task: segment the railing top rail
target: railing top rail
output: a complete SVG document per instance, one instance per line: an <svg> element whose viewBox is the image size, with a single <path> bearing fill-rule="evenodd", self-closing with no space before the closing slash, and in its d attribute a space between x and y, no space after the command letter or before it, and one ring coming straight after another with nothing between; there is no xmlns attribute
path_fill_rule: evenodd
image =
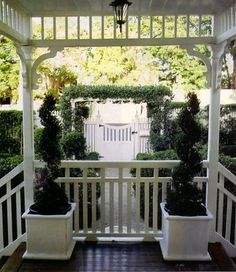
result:
<svg viewBox="0 0 236 272"><path fill-rule="evenodd" d="M64 168L79 168L77 167L86 168L172 168L176 166L180 161L178 160L148 160L140 161L142 160L122 161L100 161L74 160L63 160L61 163L61 167ZM35 160L34 162L34 166L37 167L41 167L45 164L41 161ZM208 166L208 161L203 160L203 166L206 167Z"/></svg>
<svg viewBox="0 0 236 272"><path fill-rule="evenodd" d="M220 163L218 165L218 170L220 174L221 174L229 180L235 185L236 185L236 176L225 167Z"/></svg>
<svg viewBox="0 0 236 272"><path fill-rule="evenodd" d="M17 175L22 172L24 168L23 167L24 163L23 162L18 165L8 173L0 179L0 187L4 185L10 180L12 179Z"/></svg>

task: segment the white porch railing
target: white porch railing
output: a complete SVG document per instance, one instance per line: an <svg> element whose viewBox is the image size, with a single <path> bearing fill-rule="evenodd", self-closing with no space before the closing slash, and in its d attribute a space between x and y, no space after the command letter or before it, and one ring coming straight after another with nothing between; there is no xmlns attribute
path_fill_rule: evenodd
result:
<svg viewBox="0 0 236 272"><path fill-rule="evenodd" d="M94 239L98 237L142 237L143 239L150 240L161 235L161 215L159 207L159 203L164 200L166 195L167 183L170 182L170 171L179 161L139 161L117 162L95 161L63 161L61 167L63 172L57 181L65 189L70 200L77 203L76 210L74 216L74 224L75 236L80 237L85 237L89 239ZM0 180L0 256L11 254L18 245L24 238L25 228L21 215L24 210L24 183L22 175L23 173L23 163L15 168ZM226 249L231 256L236 256L236 195L235 191L236 185L236 178L233 174L219 163L219 177L217 199L216 238L223 243ZM204 169L204 174L200 177L196 177L195 180L205 190L208 180ZM35 160L35 168L41 168L43 163ZM208 163L204 161L204 168L208 168ZM129 169L133 169L131 175Z"/></svg>
<svg viewBox="0 0 236 272"><path fill-rule="evenodd" d="M219 177L217 185L218 190L217 197L217 209L216 228L217 239L223 243L229 254L229 255L234 256L236 255L236 176L234 175L222 165L219 163Z"/></svg>
<svg viewBox="0 0 236 272"><path fill-rule="evenodd" d="M6 175L0 179L0 258L4 255L8 255L8 252L12 252L23 239L24 238L25 228L24 221L20 218L25 209L24 206L24 189L23 166L22 162Z"/></svg>
<svg viewBox="0 0 236 272"><path fill-rule="evenodd" d="M85 237L92 239L99 237L142 237L146 239L153 239L161 234L161 216L159 203L165 199L167 187L167 183L170 182L170 171L179 161L129 161L125 162L91 161L63 161L61 167L64 171L63 176L57 180L65 189L70 200L76 202L77 206L74 216L74 223L75 235L79 237ZM202 186L207 182L207 176L195 178L199 185ZM42 167L42 162L35 162L35 168ZM129 169L133 169L134 176L130 174ZM79 175L74 176L76 170ZM207 167L207 161L203 164Z"/></svg>

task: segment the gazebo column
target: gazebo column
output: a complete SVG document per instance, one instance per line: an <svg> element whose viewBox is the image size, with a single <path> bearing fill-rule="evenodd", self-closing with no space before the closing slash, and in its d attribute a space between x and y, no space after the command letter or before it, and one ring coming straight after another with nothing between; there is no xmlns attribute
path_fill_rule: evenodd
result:
<svg viewBox="0 0 236 272"><path fill-rule="evenodd" d="M212 67L210 100L209 107L209 119L208 142L208 159L209 163L208 174L208 181L209 179L207 194L207 206L210 211L213 215L215 219L211 222L210 231L210 241L213 242L215 241L216 213L216 207L217 203L216 199L217 195L218 166L219 154L219 139L220 117L220 99L221 81L221 77L222 59L225 51L226 43L215 45L211 45L212 55Z"/></svg>
<svg viewBox="0 0 236 272"><path fill-rule="evenodd" d="M33 110L32 87L33 86L32 81L33 76L32 73L32 47L28 46L16 46L19 55L21 59L21 89L23 100L23 137L24 171L25 193L25 208L27 209L33 202L33 192L34 170L33 162L34 160L34 143L33 138L34 140L33 132L34 134Z"/></svg>

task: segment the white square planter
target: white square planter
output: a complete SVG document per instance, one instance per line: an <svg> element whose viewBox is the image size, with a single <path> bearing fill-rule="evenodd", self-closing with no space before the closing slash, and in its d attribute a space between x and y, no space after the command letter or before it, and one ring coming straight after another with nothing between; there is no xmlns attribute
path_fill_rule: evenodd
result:
<svg viewBox="0 0 236 272"><path fill-rule="evenodd" d="M75 209L76 204L72 202L72 208L64 215L42 215L30 214L28 209L22 216L26 221L27 245L25 255L24 253L23 258L30 259L47 259L62 260L66 260L70 258L75 245L75 241L74 241L72 236L73 232L73 213Z"/></svg>
<svg viewBox="0 0 236 272"><path fill-rule="evenodd" d="M163 216L162 220L162 225L163 239L161 239L160 244L162 253L165 260L180 260L195 261L200 260L205 261L212 260L208 252L209 230L209 222L214 219L208 210L208 216L178 216L170 215L164 210L165 203L161 203L162 214Z"/></svg>

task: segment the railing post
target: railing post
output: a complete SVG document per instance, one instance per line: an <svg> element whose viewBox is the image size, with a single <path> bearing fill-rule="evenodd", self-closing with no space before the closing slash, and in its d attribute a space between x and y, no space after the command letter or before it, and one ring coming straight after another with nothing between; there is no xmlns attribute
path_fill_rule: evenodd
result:
<svg viewBox="0 0 236 272"><path fill-rule="evenodd" d="M217 191L218 169L219 147L219 136L220 114L220 101L221 79L221 74L222 60L224 53L226 43L215 45L211 45L212 55L212 73L211 88L209 110L209 119L208 142L208 159L209 163L208 174L208 181L207 202L207 206L210 211L216 219L216 210L217 202L216 204ZM216 221L217 220L213 220L210 226L210 241L213 242L215 241L215 231Z"/></svg>
<svg viewBox="0 0 236 272"><path fill-rule="evenodd" d="M32 75L32 47L28 46L16 46L19 55L21 59L21 82L20 86L23 98L23 139L24 161L24 170L25 192L25 208L28 208L33 202L33 187L34 169L33 165L34 155L33 130L33 111L32 88L33 84Z"/></svg>

